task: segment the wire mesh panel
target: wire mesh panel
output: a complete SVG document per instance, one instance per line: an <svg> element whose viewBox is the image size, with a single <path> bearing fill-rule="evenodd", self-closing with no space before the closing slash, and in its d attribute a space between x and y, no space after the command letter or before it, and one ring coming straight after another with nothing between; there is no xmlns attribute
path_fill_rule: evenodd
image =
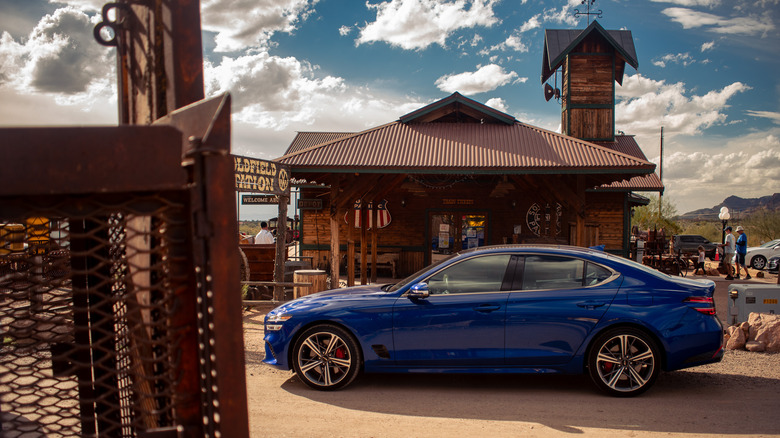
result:
<svg viewBox="0 0 780 438"><path fill-rule="evenodd" d="M197 328L196 291L192 270L191 228L186 192L96 195L53 197L0 198L0 420L3 437L144 436L198 436L203 420L202 370Z"/></svg>

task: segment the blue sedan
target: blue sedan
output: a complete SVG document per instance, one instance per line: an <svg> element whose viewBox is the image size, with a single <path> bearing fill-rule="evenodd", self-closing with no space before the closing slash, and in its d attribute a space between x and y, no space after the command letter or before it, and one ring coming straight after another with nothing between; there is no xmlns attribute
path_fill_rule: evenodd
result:
<svg viewBox="0 0 780 438"><path fill-rule="evenodd" d="M653 384L661 370L669 371L721 361L723 330L714 310L714 281L671 277L635 262L599 251L575 247L510 245L477 248L463 251L422 270L396 284L360 286L322 292L288 302L270 311L265 317L265 363L283 370L293 370L306 385L319 390L335 390L349 385L361 372L536 373L587 373L598 388L614 396L637 396Z"/></svg>

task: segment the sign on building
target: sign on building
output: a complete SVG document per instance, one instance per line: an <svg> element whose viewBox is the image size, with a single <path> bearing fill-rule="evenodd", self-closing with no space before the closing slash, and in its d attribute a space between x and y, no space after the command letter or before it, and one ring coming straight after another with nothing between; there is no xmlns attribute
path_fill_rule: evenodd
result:
<svg viewBox="0 0 780 438"><path fill-rule="evenodd" d="M234 167L236 184L235 190L241 192L264 193L278 195L289 195L290 191L290 176L288 167L275 162L248 157L234 155Z"/></svg>
<svg viewBox="0 0 780 438"><path fill-rule="evenodd" d="M277 195L242 195L241 200L242 205L276 205L280 203L280 197ZM287 204L289 204L289 196L287 199Z"/></svg>

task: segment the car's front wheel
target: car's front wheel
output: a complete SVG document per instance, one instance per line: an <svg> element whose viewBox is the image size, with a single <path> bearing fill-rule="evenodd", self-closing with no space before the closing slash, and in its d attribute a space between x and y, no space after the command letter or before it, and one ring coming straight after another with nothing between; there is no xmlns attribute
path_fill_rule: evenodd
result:
<svg viewBox="0 0 780 438"><path fill-rule="evenodd" d="M767 259L763 256L759 255L757 255L752 258L751 263L751 267L758 270L762 270L766 267L767 263Z"/></svg>
<svg viewBox="0 0 780 438"><path fill-rule="evenodd" d="M334 390L342 388L350 384L359 375L361 359L359 347L350 333L337 326L326 324L309 328L298 338L293 351L293 366L296 373L303 382L312 388L320 390Z"/></svg>
<svg viewBox="0 0 780 438"><path fill-rule="evenodd" d="M625 327L609 330L601 335L595 340L588 356L588 372L595 385L603 391L613 396L626 397L639 395L653 385L660 371L660 361L659 350L654 341L645 333L637 329Z"/></svg>

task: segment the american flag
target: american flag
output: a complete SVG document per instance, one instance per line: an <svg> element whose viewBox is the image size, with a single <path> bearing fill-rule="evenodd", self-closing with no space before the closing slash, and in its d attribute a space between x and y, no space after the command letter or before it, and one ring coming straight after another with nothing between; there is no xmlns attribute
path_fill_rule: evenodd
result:
<svg viewBox="0 0 780 438"><path fill-rule="evenodd" d="M377 206L377 215L378 213L377 224L379 229L384 228L390 224L391 220L391 216L387 208L387 200L381 200ZM361 228L361 216L360 212L361 206L361 201L359 200L354 203L354 207L353 211L354 217L355 228ZM372 215L373 217L372 203L368 203L367 207L368 229L371 229L371 225L373 222ZM344 219L348 224L346 213Z"/></svg>

